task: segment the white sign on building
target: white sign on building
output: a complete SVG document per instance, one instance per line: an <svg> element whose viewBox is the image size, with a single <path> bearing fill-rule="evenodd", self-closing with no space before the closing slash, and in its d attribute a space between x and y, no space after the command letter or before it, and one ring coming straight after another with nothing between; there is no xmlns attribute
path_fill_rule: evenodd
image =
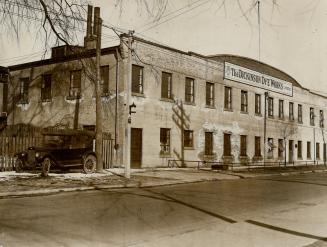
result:
<svg viewBox="0 0 327 247"><path fill-rule="evenodd" d="M257 87L261 88L278 93L290 96L293 96L293 87L292 83L261 73L233 64L226 62L225 61L224 78L235 81L243 83L248 85Z"/></svg>

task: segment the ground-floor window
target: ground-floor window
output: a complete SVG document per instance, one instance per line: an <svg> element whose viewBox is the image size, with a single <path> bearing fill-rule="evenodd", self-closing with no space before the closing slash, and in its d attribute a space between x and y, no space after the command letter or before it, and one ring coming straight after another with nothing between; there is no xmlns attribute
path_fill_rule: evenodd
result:
<svg viewBox="0 0 327 247"><path fill-rule="evenodd" d="M318 143L316 143L316 159L320 159L320 144Z"/></svg>
<svg viewBox="0 0 327 247"><path fill-rule="evenodd" d="M191 130L184 130L184 147L188 148L192 148L193 146L193 131Z"/></svg>
<svg viewBox="0 0 327 247"><path fill-rule="evenodd" d="M267 147L268 145L267 150L267 158L273 158L273 138L268 138Z"/></svg>
<svg viewBox="0 0 327 247"><path fill-rule="evenodd" d="M211 132L205 132L205 155L212 155L213 153L213 133Z"/></svg>
<svg viewBox="0 0 327 247"><path fill-rule="evenodd" d="M168 154L170 153L170 129L166 128L160 128L160 141L161 153Z"/></svg>
<svg viewBox="0 0 327 247"><path fill-rule="evenodd" d="M231 134L225 133L224 134L224 151L223 149L224 156L231 156Z"/></svg>
<svg viewBox="0 0 327 247"><path fill-rule="evenodd" d="M278 158L283 158L284 148L284 140L282 139L278 139Z"/></svg>
<svg viewBox="0 0 327 247"><path fill-rule="evenodd" d="M261 138L259 136L255 136L255 156L257 157L261 156Z"/></svg>
<svg viewBox="0 0 327 247"><path fill-rule="evenodd" d="M298 141L297 150L297 157L298 159L302 159L302 141Z"/></svg>
<svg viewBox="0 0 327 247"><path fill-rule="evenodd" d="M240 156L246 156L247 154L247 136L245 135L241 135L240 138Z"/></svg>
<svg viewBox="0 0 327 247"><path fill-rule="evenodd" d="M307 159L311 159L311 142L307 142Z"/></svg>

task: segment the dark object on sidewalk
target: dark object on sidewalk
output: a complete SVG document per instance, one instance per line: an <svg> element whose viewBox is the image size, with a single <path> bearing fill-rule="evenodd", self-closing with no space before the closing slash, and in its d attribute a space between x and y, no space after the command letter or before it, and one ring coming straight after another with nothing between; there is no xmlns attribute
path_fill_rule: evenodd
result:
<svg viewBox="0 0 327 247"><path fill-rule="evenodd" d="M226 164L213 164L212 166L211 164L211 169L214 170L228 170L228 165Z"/></svg>
<svg viewBox="0 0 327 247"><path fill-rule="evenodd" d="M85 173L93 173L95 170L97 161L93 146L94 132L89 131L60 129L56 130L47 129L42 133L43 137L42 147L30 147L25 151L16 154L15 171L20 172L24 170L32 170L41 169L41 176L48 176L50 169L54 168L63 170L70 168L82 168Z"/></svg>

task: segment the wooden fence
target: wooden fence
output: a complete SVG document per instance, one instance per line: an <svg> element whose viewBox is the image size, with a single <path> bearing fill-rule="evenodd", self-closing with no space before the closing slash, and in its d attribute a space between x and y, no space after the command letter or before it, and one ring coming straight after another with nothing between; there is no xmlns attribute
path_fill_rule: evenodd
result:
<svg viewBox="0 0 327 247"><path fill-rule="evenodd" d="M19 152L23 151L32 146L41 146L43 138L42 134L42 129L40 128L31 127L26 125L16 125L14 126L9 126L0 133L0 171L10 171L14 169L14 165L15 161L14 155ZM113 167L113 144L114 142L110 134L104 132L103 139L103 143L102 147L103 153L103 163L104 169L107 169Z"/></svg>

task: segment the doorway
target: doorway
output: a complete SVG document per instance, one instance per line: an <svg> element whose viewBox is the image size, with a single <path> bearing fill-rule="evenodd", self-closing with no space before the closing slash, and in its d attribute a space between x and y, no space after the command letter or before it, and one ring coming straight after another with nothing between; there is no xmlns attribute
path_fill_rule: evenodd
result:
<svg viewBox="0 0 327 247"><path fill-rule="evenodd" d="M131 128L131 146L130 144L131 152L130 160L131 162L131 168L141 168L142 162L142 129L140 128Z"/></svg>

